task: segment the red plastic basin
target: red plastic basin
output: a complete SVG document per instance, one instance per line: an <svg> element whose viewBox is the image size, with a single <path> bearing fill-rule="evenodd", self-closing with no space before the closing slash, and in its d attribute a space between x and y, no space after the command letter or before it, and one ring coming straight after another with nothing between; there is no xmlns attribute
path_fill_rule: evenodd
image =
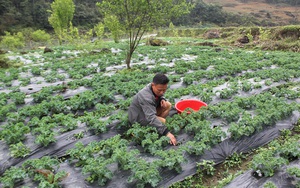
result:
<svg viewBox="0 0 300 188"><path fill-rule="evenodd" d="M175 104L175 107L178 113L182 113L185 109L189 108L193 110L193 111L197 111L200 110L201 107L206 106L208 105L204 102L196 99L185 99L180 101ZM189 113L190 113L190 111L186 112Z"/></svg>

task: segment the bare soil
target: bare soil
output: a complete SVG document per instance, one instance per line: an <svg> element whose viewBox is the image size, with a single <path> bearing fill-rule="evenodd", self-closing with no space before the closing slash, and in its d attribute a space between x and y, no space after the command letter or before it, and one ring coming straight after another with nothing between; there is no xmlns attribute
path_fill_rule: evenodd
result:
<svg viewBox="0 0 300 188"><path fill-rule="evenodd" d="M262 0L251 0L253 1L247 0L249 1L245 0L244 1L240 0L202 0L206 3L207 3L217 4L223 7L223 10L233 13L242 15L245 14L251 15L260 20L261 21L265 20L273 23L277 23L279 25L286 25L290 24L299 23L300 19L300 2L298 6L293 6L285 4L269 4L264 2L266 1Z"/></svg>
<svg viewBox="0 0 300 188"><path fill-rule="evenodd" d="M212 188L218 185L218 181L219 181L225 178L230 174L234 174L240 171L244 172L250 169L250 164L253 157L254 153L247 154L247 158L243 159L240 165L228 168L225 164L226 163L222 163L220 164L215 166L216 171L215 172L213 176L210 176L206 175L202 178L203 184L204 187L208 188Z"/></svg>

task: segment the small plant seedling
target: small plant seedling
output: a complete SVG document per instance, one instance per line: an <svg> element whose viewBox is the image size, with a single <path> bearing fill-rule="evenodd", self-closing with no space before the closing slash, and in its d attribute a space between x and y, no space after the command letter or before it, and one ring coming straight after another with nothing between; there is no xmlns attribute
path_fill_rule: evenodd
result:
<svg viewBox="0 0 300 188"><path fill-rule="evenodd" d="M197 172L199 173L203 173L201 174L205 173L207 175L214 175L215 169L214 167L215 163L214 161L208 160L203 160L202 162L198 163L197 164Z"/></svg>
<svg viewBox="0 0 300 188"><path fill-rule="evenodd" d="M226 158L226 159L224 163L227 168L229 168L236 167L237 165L239 168L242 162L242 160L246 158L246 156L241 153L238 153L234 152L233 154Z"/></svg>

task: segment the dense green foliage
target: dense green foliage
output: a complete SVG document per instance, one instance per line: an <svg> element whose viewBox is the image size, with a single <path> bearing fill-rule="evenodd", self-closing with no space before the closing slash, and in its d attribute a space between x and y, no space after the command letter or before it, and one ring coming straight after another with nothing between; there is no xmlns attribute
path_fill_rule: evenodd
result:
<svg viewBox="0 0 300 188"><path fill-rule="evenodd" d="M259 170L263 175L269 177L269 176L273 176L277 169L278 170L282 165L290 163L288 162L299 158L300 156L299 145L300 147L299 140L299 136L297 137L298 136L291 138L285 138L286 140L281 141L275 140L270 143L268 148L262 148L260 152L254 156L252 161L251 164L251 168L255 171Z"/></svg>
<svg viewBox="0 0 300 188"><path fill-rule="evenodd" d="M40 42L45 42L49 41L51 37L50 36L50 35L43 30L37 30L31 34L31 37L33 41Z"/></svg>
<svg viewBox="0 0 300 188"><path fill-rule="evenodd" d="M62 179L68 176L67 172L63 171L58 171L59 165L59 160L48 157L43 157L40 159L34 159L26 161L21 167L16 167L14 166L10 168L0 177L0 181L5 188L10 188L15 187L15 185L29 178L37 182L38 186L38 187L49 188L59 188L60 186L59 184Z"/></svg>
<svg viewBox="0 0 300 188"><path fill-rule="evenodd" d="M23 34L20 32L19 32L15 34L13 34L13 35L8 32L5 32L5 36L2 39L0 43L0 46L5 48L14 49L25 46L25 40Z"/></svg>
<svg viewBox="0 0 300 188"><path fill-rule="evenodd" d="M4 31L12 31L15 29L21 29L23 27L31 27L40 29L47 30L51 29L51 24L47 21L50 14L47 10L51 10L51 4L54 0L35 0L31 1L25 0L16 1L6 0L1 0L0 3L0 34L3 34ZM98 0L91 0L87 1L77 0L73 2L77 5L76 6L73 23L76 26L91 27L101 19L100 15L95 5ZM17 28L14 26L18 26Z"/></svg>
<svg viewBox="0 0 300 188"><path fill-rule="evenodd" d="M51 5L51 10L49 10L51 14L48 20L51 25L54 29L55 32L58 37L60 43L61 45L62 37L62 36L67 28L71 25L75 10L75 6L73 0L55 0Z"/></svg>
<svg viewBox="0 0 300 188"><path fill-rule="evenodd" d="M52 28L48 20L50 13L47 11L51 9L51 4L54 0L34 0L30 1L26 0L13 1L9 0L0 0L0 35L3 35L5 31L15 32L20 30L25 27L29 27L44 30L51 30ZM205 4L202 0L197 1L188 1L194 3L194 7L188 15L181 17L173 17L172 22L176 25L200 25L203 23L210 23L222 26L227 25L225 26L256 25L267 25L273 23L261 23L254 18L249 16L242 16L225 12L220 5ZM75 10L73 22L72 22L75 27L80 27L86 29L91 29L95 25L101 21L103 22L103 15L101 15L96 4L99 0L91 0L87 1L81 0L74 0L75 6ZM286 1L280 0L268 0L267 3L287 3L295 6L299 6L299 1L295 0L290 0Z"/></svg>

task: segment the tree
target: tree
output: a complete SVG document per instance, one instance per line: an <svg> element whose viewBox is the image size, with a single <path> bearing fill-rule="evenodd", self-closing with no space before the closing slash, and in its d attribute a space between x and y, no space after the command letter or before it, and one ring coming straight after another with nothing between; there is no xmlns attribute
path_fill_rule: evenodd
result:
<svg viewBox="0 0 300 188"><path fill-rule="evenodd" d="M122 32L122 26L119 22L118 18L114 15L110 15L112 16L106 16L104 20L104 22L107 27L111 32L111 34L115 42L116 43L120 42L119 41L120 36L121 38Z"/></svg>
<svg viewBox="0 0 300 188"><path fill-rule="evenodd" d="M96 4L99 0L74 0L76 8L73 20L73 25L78 27L79 26L87 28L91 28L96 24L102 21L103 18L101 16L99 12L98 7L95 6Z"/></svg>
<svg viewBox="0 0 300 188"><path fill-rule="evenodd" d="M104 0L96 4L100 8L100 12L104 15L105 18L115 16L124 29L124 33L128 34L129 40L129 45L128 50L126 56L126 64L128 69L131 69L130 64L131 58L138 45L144 34L152 28L160 26L169 23L171 18L176 17L189 13L190 5L186 0Z"/></svg>
<svg viewBox="0 0 300 188"><path fill-rule="evenodd" d="M200 1L196 3L194 8L191 12L189 16L190 24L198 23L202 22L206 22L218 24L224 24L226 21L226 12L222 11L222 6L218 5L211 4L207 4L202 1Z"/></svg>
<svg viewBox="0 0 300 188"><path fill-rule="evenodd" d="M48 20L49 20L49 22L54 29L55 32L58 37L60 45L62 42L62 38L63 30L66 29L67 29L73 18L75 10L75 6L73 0L55 0L51 5L51 11L50 9L51 15Z"/></svg>

